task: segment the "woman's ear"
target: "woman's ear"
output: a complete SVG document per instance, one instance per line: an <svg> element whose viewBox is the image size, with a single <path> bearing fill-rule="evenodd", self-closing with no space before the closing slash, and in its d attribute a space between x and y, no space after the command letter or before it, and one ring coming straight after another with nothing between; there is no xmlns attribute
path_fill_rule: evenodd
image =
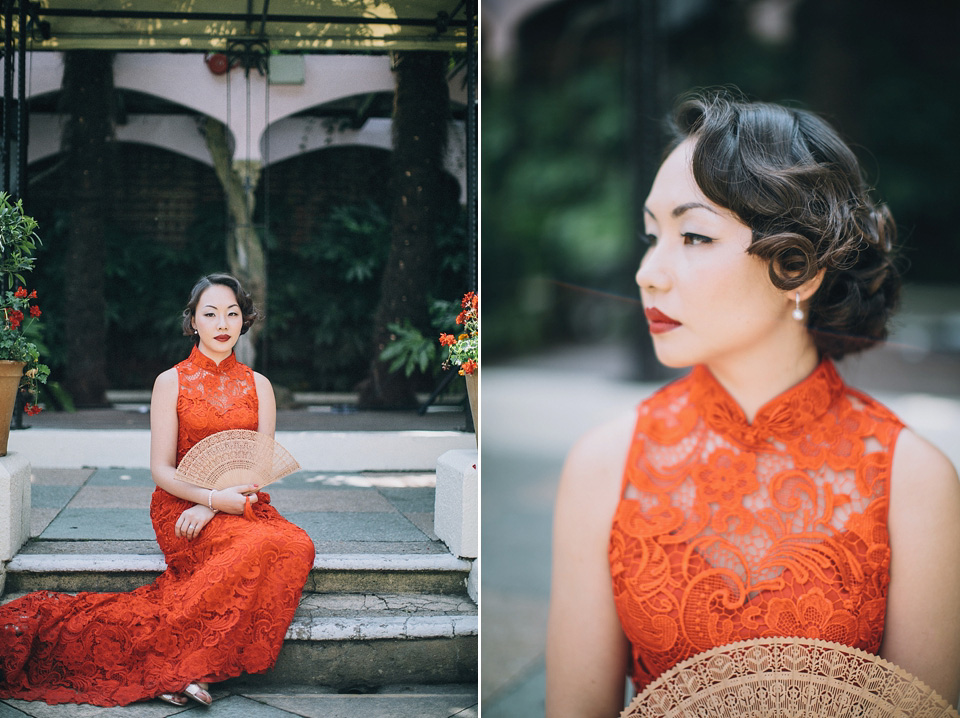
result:
<svg viewBox="0 0 960 718"><path fill-rule="evenodd" d="M821 268L813 277L797 287L788 291L787 294L791 301L794 301L798 293L801 302L805 302L813 296L822 284L825 272L825 268Z"/></svg>

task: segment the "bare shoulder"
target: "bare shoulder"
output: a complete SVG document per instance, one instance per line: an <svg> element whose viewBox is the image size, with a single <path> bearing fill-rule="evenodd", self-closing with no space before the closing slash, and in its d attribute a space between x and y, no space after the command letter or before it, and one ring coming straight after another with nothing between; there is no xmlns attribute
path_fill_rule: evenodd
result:
<svg viewBox="0 0 960 718"><path fill-rule="evenodd" d="M567 456L562 475L559 496L572 501L581 507L592 506L604 512L611 511L617 499L636 421L636 413L630 410L592 429L579 438Z"/></svg>
<svg viewBox="0 0 960 718"><path fill-rule="evenodd" d="M154 396L168 396L177 392L179 379L176 368L172 367L158 375L154 384Z"/></svg>
<svg viewBox="0 0 960 718"><path fill-rule="evenodd" d="M893 456L891 494L894 500L900 499L910 503L921 503L934 509L960 512L960 482L955 468L947 456L935 446L909 429L904 427L898 438Z"/></svg>
<svg viewBox="0 0 960 718"><path fill-rule="evenodd" d="M255 382L258 392L268 389L272 392L272 385L268 379L263 375L258 372L253 372L254 376Z"/></svg>

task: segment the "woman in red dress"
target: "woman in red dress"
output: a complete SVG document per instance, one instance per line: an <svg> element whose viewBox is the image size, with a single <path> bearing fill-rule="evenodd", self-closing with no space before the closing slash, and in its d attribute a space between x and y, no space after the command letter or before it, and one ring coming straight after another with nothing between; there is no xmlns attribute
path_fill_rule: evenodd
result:
<svg viewBox="0 0 960 718"><path fill-rule="evenodd" d="M184 317L184 332L194 337L195 345L189 357L157 378L151 404L151 471L157 486L151 504L151 517L168 569L153 583L128 593L66 595L37 591L0 608L0 697L113 706L153 698L184 706L190 699L209 705L208 684L246 673L263 673L275 663L313 562L315 549L307 533L282 518L253 484L213 492L176 479L176 466L190 448L206 436L226 429L248 429L274 436L275 402L270 381L237 361L232 349L258 316L250 298L234 277L220 274L202 278L193 289ZM243 516L248 504L254 520Z"/></svg>
<svg viewBox="0 0 960 718"><path fill-rule="evenodd" d="M880 655L920 678L953 703L960 692L960 484L949 460L876 401L844 384L832 361L881 342L900 287L890 252L894 226L887 209L871 200L855 156L825 122L807 111L746 101L720 90L691 97L677 109L675 143L661 166L644 205L648 247L636 277L657 356L668 367L695 367L688 375L660 390L630 414L587 433L569 453L556 500L552 585L547 644L547 717L615 717L624 707L624 676L629 675L638 691L676 664L708 649L762 636L795 636L839 642Z"/></svg>

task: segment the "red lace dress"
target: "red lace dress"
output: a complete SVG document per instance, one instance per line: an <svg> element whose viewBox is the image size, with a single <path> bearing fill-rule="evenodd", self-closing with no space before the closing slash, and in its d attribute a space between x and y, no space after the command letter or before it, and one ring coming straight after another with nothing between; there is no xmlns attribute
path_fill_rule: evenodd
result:
<svg viewBox="0 0 960 718"><path fill-rule="evenodd" d="M61 703L87 703L103 706L124 705L166 692L178 692L193 681L219 681L244 673L262 673L274 665L314 560L314 547L307 533L282 518L262 492L252 507L257 521L218 512L193 541L174 536L175 520L192 504L157 488L152 497L151 517L168 569L153 583L128 593L33 593L0 607L0 697ZM229 357L218 366L194 348L189 358L176 366L179 376L177 462L195 442L217 431L234 428L257 429L258 403L252 370Z"/></svg>
<svg viewBox="0 0 960 718"><path fill-rule="evenodd" d="M798 636L835 641L877 654L883 635L890 556L887 528L888 484L893 447L902 425L884 406L846 386L827 359L809 377L763 407L751 425L733 399L704 366L668 386L641 405L610 537L609 556L616 607L632 653L632 678L638 691L676 664L707 649L761 636Z"/></svg>

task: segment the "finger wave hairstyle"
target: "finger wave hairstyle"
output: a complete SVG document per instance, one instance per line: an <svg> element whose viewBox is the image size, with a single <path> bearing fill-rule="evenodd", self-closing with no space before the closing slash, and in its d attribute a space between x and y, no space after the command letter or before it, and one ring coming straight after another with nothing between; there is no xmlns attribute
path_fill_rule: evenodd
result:
<svg viewBox="0 0 960 718"><path fill-rule="evenodd" d="M241 311L242 321L241 335L246 333L253 324L261 316L254 304L250 294L243 289L239 281L232 275L225 273L219 273L203 276L192 288L187 305L183 312L183 319L182 326L184 335L193 336L195 344L199 344L199 336L195 335L191 323L203 292L210 287L216 285L223 285L232 289L237 299L237 303Z"/></svg>
<svg viewBox="0 0 960 718"><path fill-rule="evenodd" d="M692 160L694 177L700 189L713 202L732 211L754 233L748 253L769 261L770 280L781 290L795 289L824 269L823 282L810 301L807 322L820 355L836 359L868 348L886 338L888 321L899 301L900 279L894 258L895 224L887 206L873 202L856 156L825 121L808 111L767 103L748 102L727 89L699 92L681 99L674 114L671 150L690 137L696 142Z"/></svg>

